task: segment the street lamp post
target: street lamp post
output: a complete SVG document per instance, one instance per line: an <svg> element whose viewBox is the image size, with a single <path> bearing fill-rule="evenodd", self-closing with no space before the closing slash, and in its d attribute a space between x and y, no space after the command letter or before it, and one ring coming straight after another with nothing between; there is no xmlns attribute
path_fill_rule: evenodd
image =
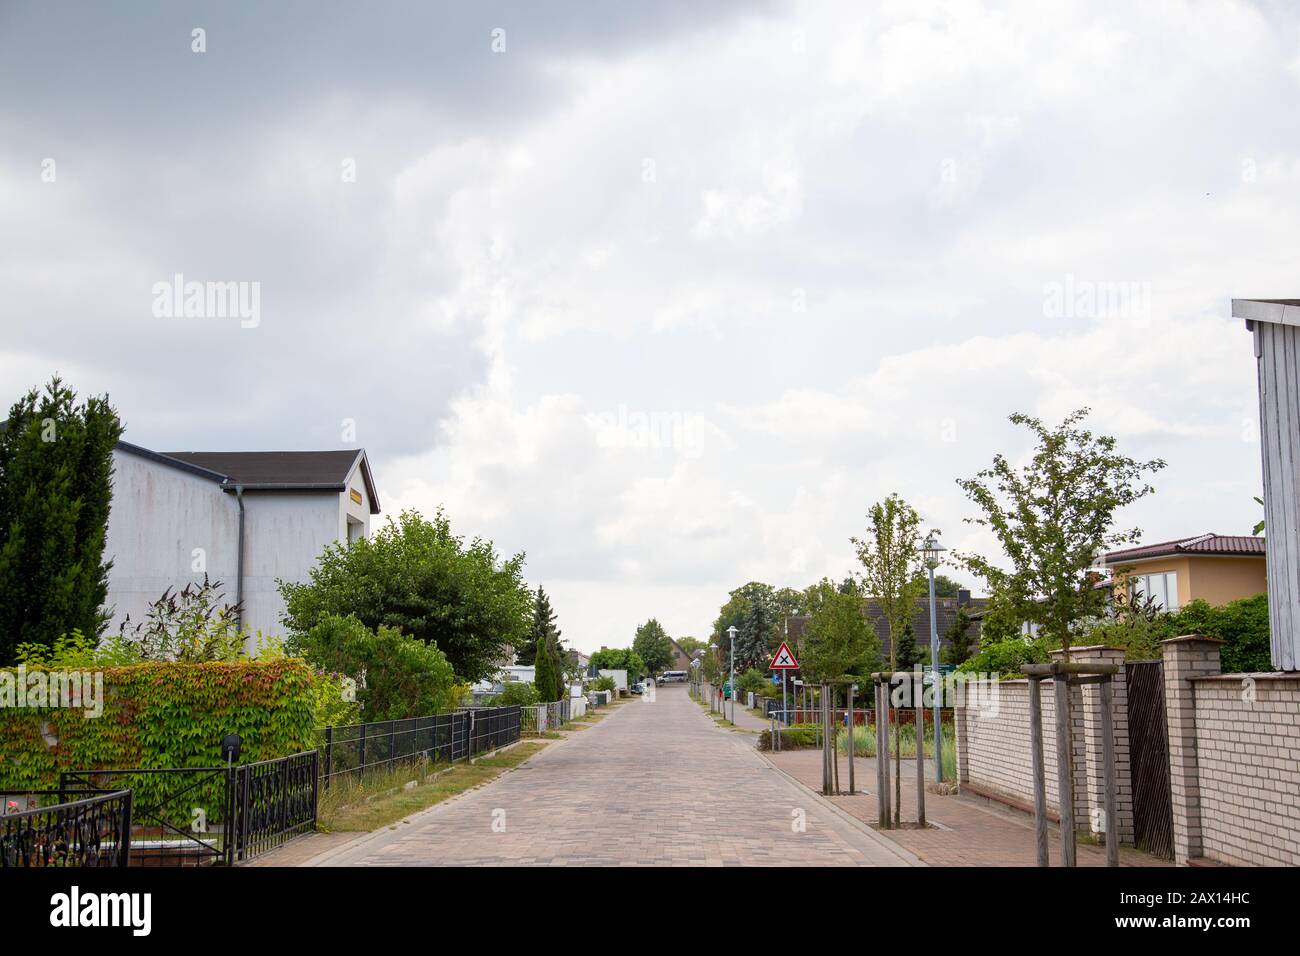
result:
<svg viewBox="0 0 1300 956"><path fill-rule="evenodd" d="M943 783L942 770L941 693L939 681L939 643L937 631L935 586L935 570L939 563L939 554L946 549L941 546L933 531L924 542L923 550L929 578L929 610L932 681L935 778L937 783ZM919 741L917 746L923 748L923 741Z"/></svg>
<svg viewBox="0 0 1300 956"><path fill-rule="evenodd" d="M734 726L735 723L735 703L737 691L735 681L735 670L734 645L737 628L733 625L729 627L727 632L730 638L730 667L729 694L731 705L731 721Z"/></svg>

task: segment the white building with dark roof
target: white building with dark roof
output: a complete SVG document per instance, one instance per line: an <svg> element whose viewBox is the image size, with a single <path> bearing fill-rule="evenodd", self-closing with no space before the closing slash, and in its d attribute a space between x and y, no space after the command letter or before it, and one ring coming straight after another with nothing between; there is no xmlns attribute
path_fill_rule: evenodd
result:
<svg viewBox="0 0 1300 956"><path fill-rule="evenodd" d="M371 517L381 511L365 450L278 452L155 452L121 441L114 452L113 493L104 558L112 560L106 605L111 610L110 634L129 617L132 624L141 621L148 605L169 588L178 589L205 578L223 583L227 602L243 604L243 624L252 634L281 635L283 606L276 580L304 581L327 545L368 536Z"/></svg>

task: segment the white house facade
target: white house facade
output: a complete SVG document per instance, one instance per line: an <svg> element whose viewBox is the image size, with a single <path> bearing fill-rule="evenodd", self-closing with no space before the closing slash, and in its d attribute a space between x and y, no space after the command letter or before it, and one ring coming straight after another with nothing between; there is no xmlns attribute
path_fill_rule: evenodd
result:
<svg viewBox="0 0 1300 956"><path fill-rule="evenodd" d="M122 621L141 622L148 606L168 588L179 589L207 578L223 583L227 602L243 604L242 624L251 635L280 636L283 630L280 619L284 607L276 580L304 581L327 545L369 535L371 517L380 511L365 450L286 452L155 452L121 441L114 452L114 484L104 557L112 560L106 605L112 614L109 633L116 632Z"/></svg>

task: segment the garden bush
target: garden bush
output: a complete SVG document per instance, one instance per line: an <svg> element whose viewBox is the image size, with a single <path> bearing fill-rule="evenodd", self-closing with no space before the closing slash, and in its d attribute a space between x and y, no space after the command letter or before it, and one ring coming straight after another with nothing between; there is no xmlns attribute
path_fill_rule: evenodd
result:
<svg viewBox="0 0 1300 956"><path fill-rule="evenodd" d="M1046 663L1049 659L1049 653L1045 642L1040 639L1027 640L1019 636L1012 636L981 644L979 652L956 668L961 672L985 673L1020 679L1019 665L1029 663Z"/></svg>
<svg viewBox="0 0 1300 956"><path fill-rule="evenodd" d="M739 675L736 681L741 694L752 692L757 693L768 682L763 673L755 668L751 667Z"/></svg>
<svg viewBox="0 0 1300 956"><path fill-rule="evenodd" d="M320 669L349 676L356 681L356 696L361 720L367 722L409 718L445 712L456 708L463 694L463 687L457 683L451 665L439 648L384 625L373 631L355 617L326 614L306 634L293 640L291 649Z"/></svg>
<svg viewBox="0 0 1300 956"><path fill-rule="evenodd" d="M1220 606L1213 606L1201 599L1194 600L1174 614L1133 612L1122 606L1113 615L1091 627L1078 644L1104 644L1125 648L1127 660L1157 660L1162 658L1161 640L1183 635L1197 634L1222 640L1221 663L1223 673L1265 672L1272 670L1267 595L1261 595L1235 600Z"/></svg>
<svg viewBox="0 0 1300 956"><path fill-rule="evenodd" d="M816 730L812 725L805 726L793 725L778 728L781 749L795 749L812 747L816 746L817 738ZM770 729L761 732L758 743L758 750L772 750L772 735Z"/></svg>
<svg viewBox="0 0 1300 956"><path fill-rule="evenodd" d="M1193 633L1218 638L1224 641L1220 651L1222 672L1227 673L1269 672L1273 670L1270 654L1269 612L1266 593L1247 598L1239 599L1215 608L1199 598L1191 602L1172 618L1176 635Z"/></svg>
<svg viewBox="0 0 1300 956"><path fill-rule="evenodd" d="M313 724L317 729L334 726L346 726L359 722L360 708L356 701L355 682L350 678L336 672L317 671L314 676L313 687Z"/></svg>
<svg viewBox="0 0 1300 956"><path fill-rule="evenodd" d="M241 763L279 757L314 747L315 675L302 660L283 658L277 660L197 663L155 662L103 669L104 698L102 715L92 719L83 709L48 707L7 708L0 711L0 790L37 790L57 787L60 771L120 768L185 768L222 766L220 743L225 734L238 733L242 739ZM157 795L149 792L155 781L143 778L137 788L136 800L144 807Z"/></svg>
<svg viewBox="0 0 1300 956"><path fill-rule="evenodd" d="M535 687L532 683L524 681L510 681L505 683L502 692L485 700L484 704L491 706L528 706L537 704L539 699Z"/></svg>

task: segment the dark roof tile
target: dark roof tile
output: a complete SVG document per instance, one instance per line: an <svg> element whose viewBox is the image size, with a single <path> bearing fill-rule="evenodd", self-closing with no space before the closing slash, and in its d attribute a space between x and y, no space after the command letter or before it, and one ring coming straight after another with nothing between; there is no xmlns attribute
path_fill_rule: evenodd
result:
<svg viewBox="0 0 1300 956"><path fill-rule="evenodd" d="M1105 560L1107 565L1111 566L1130 561L1183 554L1264 556L1266 552L1265 538L1253 536L1229 536L1207 533L1188 538L1117 550L1107 553Z"/></svg>
<svg viewBox="0 0 1300 956"><path fill-rule="evenodd" d="M313 451L225 452L174 452L158 453L120 440L118 448L129 453L190 472L231 487L240 486L246 491L347 491L347 479L358 458L362 458L362 480L369 498L371 514L379 514L380 508L368 462L361 449Z"/></svg>

